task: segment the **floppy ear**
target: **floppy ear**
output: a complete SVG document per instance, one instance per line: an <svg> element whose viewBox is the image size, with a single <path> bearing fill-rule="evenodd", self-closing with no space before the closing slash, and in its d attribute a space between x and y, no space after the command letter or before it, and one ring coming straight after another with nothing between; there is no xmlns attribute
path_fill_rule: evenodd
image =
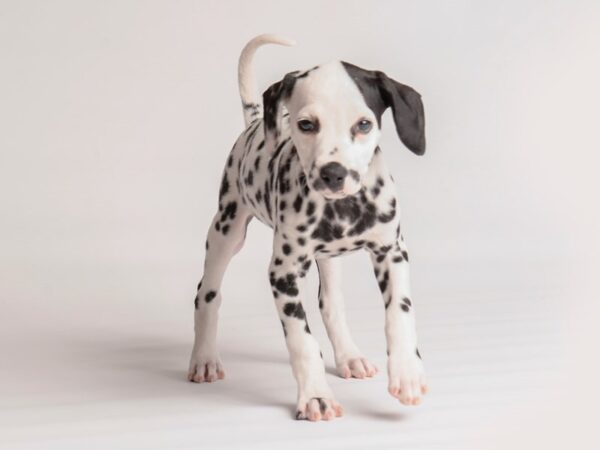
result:
<svg viewBox="0 0 600 450"><path fill-rule="evenodd" d="M378 72L380 80L380 87L381 95L386 106L391 106L397 133L403 143L413 152L418 155L424 155L426 146L424 129L425 125L424 114L424 109L420 94L410 87L402 84L388 77L383 72Z"/></svg>
<svg viewBox="0 0 600 450"><path fill-rule="evenodd" d="M267 148L271 148L278 138L280 134L280 130L282 114L282 107L285 101L290 98L296 81L295 72L292 72L285 75L282 80L271 85L263 94L264 126L265 136L265 140L267 144Z"/></svg>
<svg viewBox="0 0 600 450"><path fill-rule="evenodd" d="M410 87L402 84L390 78L383 72L366 70L343 61L344 68L357 85L370 109L374 112L379 124L381 116L387 107L391 107L398 136L407 148L417 155L423 155L425 151L425 129L424 110L420 94Z"/></svg>

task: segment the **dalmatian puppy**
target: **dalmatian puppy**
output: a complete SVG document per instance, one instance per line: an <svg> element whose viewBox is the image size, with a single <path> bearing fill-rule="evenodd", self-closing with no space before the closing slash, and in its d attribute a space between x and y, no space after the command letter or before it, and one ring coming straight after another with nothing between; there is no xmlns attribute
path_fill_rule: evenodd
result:
<svg viewBox="0 0 600 450"><path fill-rule="evenodd" d="M228 262L243 245L248 224L255 217L274 230L272 257L268 272L276 307L283 329L297 388L296 419L331 420L343 413L327 382L319 345L311 334L302 302L302 281L314 261L320 277L319 306L327 332L333 346L338 374L342 377L366 378L377 374L377 368L367 360L352 338L346 321L341 291L340 254L365 249L369 253L383 298L388 360L389 393L405 405L418 405L427 389L421 358L417 346L414 306L409 287L409 270L407 249L401 232L395 187L378 144L381 132L381 115L391 106L398 135L406 147L420 156L425 150L423 107L420 96L415 90L392 79L382 72L366 70L346 62L334 61L303 71L291 72L264 92L262 110L254 81L252 60L257 48L266 43L293 45L292 41L272 35L261 35L250 41L242 51L239 63L239 85L246 125L228 157L220 186L218 209L208 232L204 269L195 300L195 338L187 379L199 383L224 379L224 370L216 345L218 310L222 301L221 284Z"/></svg>

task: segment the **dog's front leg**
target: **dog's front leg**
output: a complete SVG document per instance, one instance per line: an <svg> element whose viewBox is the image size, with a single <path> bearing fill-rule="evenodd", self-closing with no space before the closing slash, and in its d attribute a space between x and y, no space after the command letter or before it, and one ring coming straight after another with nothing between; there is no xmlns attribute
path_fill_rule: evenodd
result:
<svg viewBox="0 0 600 450"><path fill-rule="evenodd" d="M311 262L307 255L300 255L295 253L290 245L282 237L276 236L273 255L270 266L269 275L277 310L282 324L294 376L297 382L298 388L296 415L296 419L307 419L313 421L322 420L329 420L342 414L342 408L335 400L325 377L324 365L318 343L310 332L300 294L301 282L310 266Z"/></svg>
<svg viewBox="0 0 600 450"><path fill-rule="evenodd" d="M413 302L410 293L408 256L402 242L399 241L390 246L383 246L372 249L371 255L377 280L384 300L385 308L385 331L387 343L388 359L389 393L408 406L420 404L422 394L426 393L427 389L421 357L417 348L417 340Z"/></svg>

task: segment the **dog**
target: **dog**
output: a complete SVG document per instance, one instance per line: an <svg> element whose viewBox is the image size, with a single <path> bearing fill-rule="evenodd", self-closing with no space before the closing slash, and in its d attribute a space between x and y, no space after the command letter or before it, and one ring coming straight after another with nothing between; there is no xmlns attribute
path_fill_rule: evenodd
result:
<svg viewBox="0 0 600 450"><path fill-rule="evenodd" d="M428 389L417 341L413 300L410 293L408 255L401 229L395 187L378 145L381 133L381 115L391 106L398 137L407 148L419 156L425 152L424 112L421 96L413 89L390 78L383 72L366 70L343 61L334 61L305 70L288 73L264 92L261 106L254 79L252 60L257 49L265 44L294 45L292 41L273 35L260 35L251 40L242 51L239 62L239 86L246 128L237 140L227 160L220 186L218 210L208 232L203 276L197 288L194 318L195 337L187 380L200 383L223 379L225 374L216 346L217 314L222 301L221 282L229 261L242 247L249 222L255 217L274 230L272 257L269 268L269 278L298 388L295 418L313 421L333 419L344 414L326 380L322 356L316 339L311 335L301 297L301 282L315 260L319 276L319 307L334 350L337 372L342 377L366 378L376 375L377 368L368 361L352 339L346 321L341 290L340 255L365 248L370 255L385 307L385 330L388 360L388 392L405 405L417 405Z"/></svg>

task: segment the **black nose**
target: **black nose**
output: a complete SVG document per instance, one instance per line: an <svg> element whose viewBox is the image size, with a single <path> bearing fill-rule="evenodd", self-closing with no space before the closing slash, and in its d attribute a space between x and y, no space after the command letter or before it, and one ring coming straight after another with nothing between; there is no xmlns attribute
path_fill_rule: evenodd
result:
<svg viewBox="0 0 600 450"><path fill-rule="evenodd" d="M328 188L334 191L340 190L343 186L345 178L348 172L345 167L340 164L336 162L330 162L323 166L320 170L320 177Z"/></svg>

